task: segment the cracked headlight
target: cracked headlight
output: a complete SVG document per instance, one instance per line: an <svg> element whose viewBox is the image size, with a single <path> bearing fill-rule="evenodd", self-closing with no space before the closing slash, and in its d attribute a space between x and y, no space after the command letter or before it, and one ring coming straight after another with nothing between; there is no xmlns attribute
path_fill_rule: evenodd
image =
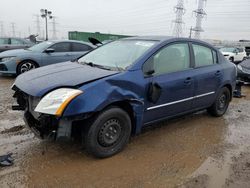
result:
<svg viewBox="0 0 250 188"><path fill-rule="evenodd" d="M0 58L0 62L4 62L13 60L17 57L2 57L4 58Z"/></svg>
<svg viewBox="0 0 250 188"><path fill-rule="evenodd" d="M84 92L82 91L77 89L65 88L61 88L53 91L44 96L38 104L35 109L35 111L41 113L54 115L59 116L61 116L63 112L69 103L76 97L82 93Z"/></svg>

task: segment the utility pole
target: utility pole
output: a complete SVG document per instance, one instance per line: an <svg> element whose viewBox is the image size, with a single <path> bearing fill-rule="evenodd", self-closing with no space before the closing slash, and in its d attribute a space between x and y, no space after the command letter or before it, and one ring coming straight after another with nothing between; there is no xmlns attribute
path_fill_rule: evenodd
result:
<svg viewBox="0 0 250 188"><path fill-rule="evenodd" d="M48 40L48 19L52 19L53 18L52 13L53 12L46 10L48 9L41 9L41 17L44 18L45 18L45 28L46 36L45 40Z"/></svg>
<svg viewBox="0 0 250 188"><path fill-rule="evenodd" d="M57 39L57 32L56 25L57 25L56 21L56 17L54 15L51 23L52 25L52 37L53 39Z"/></svg>
<svg viewBox="0 0 250 188"><path fill-rule="evenodd" d="M34 15L36 19L35 18L36 27L36 31L37 33L36 34L40 36L41 32L40 21L40 15L36 14L37 15Z"/></svg>
<svg viewBox="0 0 250 188"><path fill-rule="evenodd" d="M192 38L192 33L193 29L191 25L189 36L189 38Z"/></svg>
<svg viewBox="0 0 250 188"><path fill-rule="evenodd" d="M183 30L183 26L184 22L183 23L183 18L182 18L186 11L184 7L184 0L178 0L177 4L174 8L174 12L176 13L176 19L174 20L173 21L175 25L174 26L173 35L177 37L182 37Z"/></svg>
<svg viewBox="0 0 250 188"><path fill-rule="evenodd" d="M194 31L195 32L194 37L197 39L201 38L200 37L201 32L205 32L204 31L202 28L202 19L207 15L205 11L204 12L204 7L207 0L199 0L198 5L198 9L197 9L194 11L193 12L195 13L196 19L196 25L193 29L192 27L192 31Z"/></svg>
<svg viewBox="0 0 250 188"><path fill-rule="evenodd" d="M15 37L16 36L15 31L15 27L16 27L14 22L12 22L11 25L12 32L12 36Z"/></svg>

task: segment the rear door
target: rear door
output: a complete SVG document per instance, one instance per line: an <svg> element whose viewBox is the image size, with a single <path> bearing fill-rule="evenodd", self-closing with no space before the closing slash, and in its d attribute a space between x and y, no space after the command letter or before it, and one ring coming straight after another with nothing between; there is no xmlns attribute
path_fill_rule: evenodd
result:
<svg viewBox="0 0 250 188"><path fill-rule="evenodd" d="M223 72L220 64L218 63L217 52L209 47L199 44L195 43L191 46L193 46L194 57L195 63L194 76L195 74L195 93L194 97L193 108L199 109L211 106L215 99L216 93L218 90L222 80Z"/></svg>
<svg viewBox="0 0 250 188"><path fill-rule="evenodd" d="M146 78L148 85L148 90L147 99L145 102L145 110L144 123L147 123L173 116L186 112L191 110L192 104L192 98L194 94L194 83L193 70L191 67L191 62L189 44L187 43L175 43L167 46L162 49L147 61L144 65L144 73L148 72L147 70L153 66L154 72L151 76Z"/></svg>
<svg viewBox="0 0 250 188"><path fill-rule="evenodd" d="M93 48L85 44L77 43L72 42L71 51L72 51L71 53L73 58L75 59L83 55L89 51L93 49Z"/></svg>

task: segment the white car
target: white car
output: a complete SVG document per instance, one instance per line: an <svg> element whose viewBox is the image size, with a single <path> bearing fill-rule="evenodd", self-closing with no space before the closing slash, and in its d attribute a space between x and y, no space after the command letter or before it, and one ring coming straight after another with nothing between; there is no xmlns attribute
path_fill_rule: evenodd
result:
<svg viewBox="0 0 250 188"><path fill-rule="evenodd" d="M240 62L244 60L247 56L247 55L244 49L243 48L227 47L223 47L225 48L221 48L220 50L226 59L227 59L232 62Z"/></svg>

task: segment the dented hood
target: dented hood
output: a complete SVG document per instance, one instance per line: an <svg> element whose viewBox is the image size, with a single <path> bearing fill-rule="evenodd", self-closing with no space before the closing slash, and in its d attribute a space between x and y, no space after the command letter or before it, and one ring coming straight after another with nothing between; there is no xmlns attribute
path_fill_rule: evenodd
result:
<svg viewBox="0 0 250 188"><path fill-rule="evenodd" d="M111 71L89 66L71 62L67 62L63 63L60 63L43 67L35 70L30 71L19 76L17 78L14 84L17 88L30 95L39 97L51 90L62 87L73 87L79 85L99 79L112 75L117 74L117 71Z"/></svg>

